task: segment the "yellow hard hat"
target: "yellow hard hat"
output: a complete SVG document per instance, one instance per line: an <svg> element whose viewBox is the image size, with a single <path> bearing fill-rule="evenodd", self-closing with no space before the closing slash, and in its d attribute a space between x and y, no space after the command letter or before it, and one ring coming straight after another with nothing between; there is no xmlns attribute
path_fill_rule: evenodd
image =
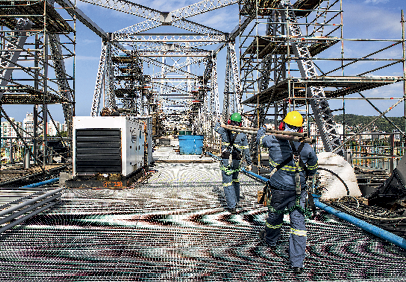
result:
<svg viewBox="0 0 406 282"><path fill-rule="evenodd" d="M286 124L296 127L302 127L303 123L303 119L302 115L298 112L296 111L292 111L288 113L287 114L283 120Z"/></svg>

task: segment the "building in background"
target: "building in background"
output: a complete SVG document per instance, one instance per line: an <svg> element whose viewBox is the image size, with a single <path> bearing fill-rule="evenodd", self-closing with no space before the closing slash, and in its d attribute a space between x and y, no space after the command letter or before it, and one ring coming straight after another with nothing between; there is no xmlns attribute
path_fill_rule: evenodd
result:
<svg viewBox="0 0 406 282"><path fill-rule="evenodd" d="M23 121L23 128L25 132L23 133L23 137L27 137L35 135L34 134L34 121L33 114L31 113L27 113L26 116Z"/></svg>
<svg viewBox="0 0 406 282"><path fill-rule="evenodd" d="M60 133L62 130L62 126L59 121L55 121L55 125L53 122L48 122L47 125L47 135L50 136L56 136L58 134L58 130Z"/></svg>

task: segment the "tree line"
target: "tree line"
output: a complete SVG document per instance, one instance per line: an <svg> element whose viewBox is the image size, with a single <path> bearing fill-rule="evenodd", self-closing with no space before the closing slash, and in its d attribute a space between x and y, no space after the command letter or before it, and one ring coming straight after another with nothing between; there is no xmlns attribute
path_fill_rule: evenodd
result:
<svg viewBox="0 0 406 282"><path fill-rule="evenodd" d="M336 115L335 114L334 119L336 123L341 123L341 124L345 123L347 128L349 128L355 131L362 128L376 118L376 116L367 116L351 114L346 114L344 119L344 114ZM385 132L389 133L396 129L390 122L385 119L386 118L381 117L372 123L369 127L365 129L365 131L372 132ZM406 129L405 128L405 117L388 117L392 122L402 130Z"/></svg>

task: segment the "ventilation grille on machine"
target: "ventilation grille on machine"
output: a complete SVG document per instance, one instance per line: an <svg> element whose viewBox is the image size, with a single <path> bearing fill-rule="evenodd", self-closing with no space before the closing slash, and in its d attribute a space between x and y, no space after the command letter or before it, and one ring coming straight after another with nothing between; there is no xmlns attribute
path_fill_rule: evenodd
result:
<svg viewBox="0 0 406 282"><path fill-rule="evenodd" d="M104 129L97 128L95 129L76 129L76 173L121 173L122 169L121 154L121 133L120 129Z"/></svg>

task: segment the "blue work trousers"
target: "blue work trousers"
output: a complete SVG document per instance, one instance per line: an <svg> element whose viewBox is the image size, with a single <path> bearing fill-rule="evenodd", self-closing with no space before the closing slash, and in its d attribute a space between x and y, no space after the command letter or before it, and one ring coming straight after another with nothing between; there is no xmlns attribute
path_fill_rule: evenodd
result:
<svg viewBox="0 0 406 282"><path fill-rule="evenodd" d="M240 199L240 185L238 177L239 174L240 160L232 160L231 166L229 167L229 159L222 159L222 180L227 206L230 209L235 208Z"/></svg>
<svg viewBox="0 0 406 282"><path fill-rule="evenodd" d="M303 263L305 256L306 241L307 237L306 235L305 218L303 213L297 209L290 212L290 225L289 250L290 262L292 267L303 267ZM266 221L265 228L266 234L265 239L269 245L276 245L281 233L281 229L283 222L283 213L273 212L269 211L269 216ZM295 205L296 195L296 191L288 190L280 190L272 189L272 193L271 206L277 211L283 211L286 207L290 208ZM302 191L300 198L300 206L304 209L306 196L306 191Z"/></svg>

